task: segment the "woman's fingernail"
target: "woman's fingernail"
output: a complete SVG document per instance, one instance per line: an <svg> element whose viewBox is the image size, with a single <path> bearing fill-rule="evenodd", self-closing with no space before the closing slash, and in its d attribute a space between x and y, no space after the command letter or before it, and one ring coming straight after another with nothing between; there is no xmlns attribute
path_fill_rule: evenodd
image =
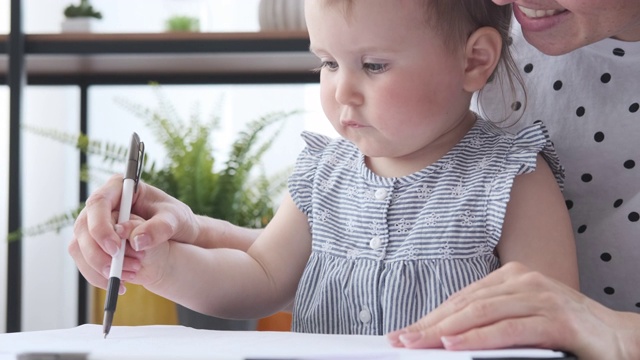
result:
<svg viewBox="0 0 640 360"><path fill-rule="evenodd" d="M124 285L120 284L119 289L119 295L124 295L126 292L126 287Z"/></svg>
<svg viewBox="0 0 640 360"><path fill-rule="evenodd" d="M144 234L139 234L134 237L133 242L133 247L136 251L140 251L144 249L148 246L150 245L151 240L148 235Z"/></svg>
<svg viewBox="0 0 640 360"><path fill-rule="evenodd" d="M443 336L441 337L441 341L445 349L451 349L453 348L463 340L462 336L456 335L454 336Z"/></svg>
<svg viewBox="0 0 640 360"><path fill-rule="evenodd" d="M106 241L104 245L106 252L110 255L114 257L118 250L118 248L114 242L110 241Z"/></svg>
<svg viewBox="0 0 640 360"><path fill-rule="evenodd" d="M403 344L407 345L412 343L420 339L421 338L421 334L417 332L409 332L399 335L399 339Z"/></svg>

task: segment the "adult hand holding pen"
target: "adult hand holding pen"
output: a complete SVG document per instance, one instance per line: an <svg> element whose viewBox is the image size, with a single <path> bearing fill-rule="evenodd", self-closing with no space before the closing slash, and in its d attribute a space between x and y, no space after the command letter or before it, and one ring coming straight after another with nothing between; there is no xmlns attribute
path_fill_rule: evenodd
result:
<svg viewBox="0 0 640 360"><path fill-rule="evenodd" d="M122 271L122 280L143 285L147 276L143 265L153 266L146 251L134 251L132 243L138 242L140 250L154 248L172 238L187 242L194 238L195 226L178 226L182 224L195 223L194 216L185 205L157 189L140 182L137 191L134 195L130 221L115 225L118 213L123 181L121 175L115 175L88 198L85 209L79 214L74 227L74 237L69 246L69 252L83 275L92 285L106 289L112 255L120 248L121 237L128 239ZM120 292L125 290L121 285ZM187 231L181 231L183 227Z"/></svg>
<svg viewBox="0 0 640 360"><path fill-rule="evenodd" d="M148 284L158 277L159 269L164 264L158 257L162 257L162 250L157 245L166 245L169 240L186 243L205 248L223 247L247 250L261 230L241 228L220 220L194 215L188 206L160 190L141 181L134 195L130 221L115 226L123 183L121 175L114 175L88 198L86 206L76 219L73 238L68 249L82 275L94 286L105 289L107 286L111 256L119 247L121 238L129 238L123 264L122 281L143 285ZM135 251L132 245L136 243L139 251ZM120 292L125 291L122 286Z"/></svg>

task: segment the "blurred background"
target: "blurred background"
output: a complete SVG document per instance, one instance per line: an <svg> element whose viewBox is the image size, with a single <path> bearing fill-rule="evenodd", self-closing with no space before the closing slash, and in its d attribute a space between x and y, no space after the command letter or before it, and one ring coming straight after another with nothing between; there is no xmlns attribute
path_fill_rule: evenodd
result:
<svg viewBox="0 0 640 360"><path fill-rule="evenodd" d="M260 165L270 173L275 173L292 165L304 145L299 135L302 130L309 130L334 135L320 108L319 87L316 83L236 84L160 85L164 94L182 117L186 119L196 112L200 119L207 120L214 114L220 117L220 126L214 136L217 161L224 161L226 152L237 133L250 121L269 112L303 110L301 114L288 120L285 129ZM78 326L78 272L66 249L72 235L71 226L57 233L51 232L23 239L21 331L30 331ZM200 32L254 32L260 30L259 17L260 0L92 0L91 5L102 13L102 19L92 24L91 33L159 33L167 31L167 20L174 16L185 16L198 19ZM79 156L74 148L23 130L21 144L22 194L22 226L28 228L77 206L78 202ZM93 139L126 145L133 130L141 136L152 159L161 164L165 154L144 122L118 102L123 99L150 108L157 107L157 98L151 86L145 85L91 85L88 89L88 136ZM71 85L27 85L23 91L22 123L36 128L51 128L72 134L79 133L80 89ZM65 0L30 0L22 2L24 33L29 34L60 34L64 9L72 2ZM9 123L9 90L7 84L0 84L0 233L7 234L8 203ZM7 248L0 246L0 331L4 330L6 318L6 295ZM0 35L10 33L10 0L0 0ZM106 174L89 183L89 193L107 178Z"/></svg>

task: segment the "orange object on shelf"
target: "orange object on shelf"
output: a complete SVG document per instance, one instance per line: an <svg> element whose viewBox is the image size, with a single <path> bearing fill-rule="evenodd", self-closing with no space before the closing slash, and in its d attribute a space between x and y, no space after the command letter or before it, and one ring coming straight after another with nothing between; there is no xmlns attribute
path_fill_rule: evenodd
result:
<svg viewBox="0 0 640 360"><path fill-rule="evenodd" d="M275 314L268 317L264 318L258 320L257 329L259 331L290 331L291 329L292 316L290 312L280 312Z"/></svg>

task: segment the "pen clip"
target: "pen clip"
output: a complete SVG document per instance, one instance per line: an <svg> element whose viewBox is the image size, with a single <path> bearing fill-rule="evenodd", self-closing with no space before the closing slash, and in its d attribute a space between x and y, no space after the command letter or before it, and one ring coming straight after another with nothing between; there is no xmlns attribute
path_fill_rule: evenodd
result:
<svg viewBox="0 0 640 360"><path fill-rule="evenodd" d="M138 163L136 172L136 176L134 180L135 182L134 192L137 192L138 185L142 171L144 160L145 149L144 142L139 142L138 149L138 158L137 163Z"/></svg>
<svg viewBox="0 0 640 360"><path fill-rule="evenodd" d="M135 184L134 191L136 193L143 166L145 148L143 142L141 142L139 137L135 131L132 135L128 155L126 172L124 178L133 180Z"/></svg>

